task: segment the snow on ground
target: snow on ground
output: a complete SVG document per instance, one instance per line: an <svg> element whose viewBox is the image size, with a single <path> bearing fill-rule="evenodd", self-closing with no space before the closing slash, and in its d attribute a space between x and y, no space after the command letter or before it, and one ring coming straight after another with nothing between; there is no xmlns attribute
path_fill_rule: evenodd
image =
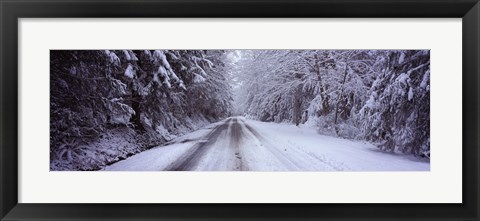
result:
<svg viewBox="0 0 480 221"><path fill-rule="evenodd" d="M383 152L373 145L367 142L361 141L355 141L328 136L318 134L314 129L306 127L298 127L294 125L261 122L250 120L244 120L249 124L261 131L269 138L284 146L287 150L291 149L313 155L321 161L327 161L332 164L336 165L344 170L359 171L430 171L430 163L419 160L412 156L407 155Z"/></svg>
<svg viewBox="0 0 480 221"><path fill-rule="evenodd" d="M145 151L141 153L135 155L111 165L104 168L104 170L125 171L149 171L162 170L170 164L175 161L192 146L196 143L200 142L202 137L206 135L211 129L221 122L217 122L185 135L176 138L170 142L163 146L159 146Z"/></svg>
<svg viewBox="0 0 480 221"><path fill-rule="evenodd" d="M232 171L236 170L259 171L426 171L430 170L430 164L405 155L382 152L371 144L360 141L354 141L327 136L319 135L314 129L306 127L299 127L288 124L267 123L250 120L240 117L234 117L218 122L186 135L177 138L168 145L157 147L143 152L105 168L105 170L135 171L148 170L185 170L208 171Z"/></svg>

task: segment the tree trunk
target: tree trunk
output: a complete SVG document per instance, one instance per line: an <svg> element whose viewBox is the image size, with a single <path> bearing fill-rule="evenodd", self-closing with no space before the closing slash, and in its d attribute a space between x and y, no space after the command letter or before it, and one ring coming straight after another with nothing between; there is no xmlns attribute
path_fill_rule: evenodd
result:
<svg viewBox="0 0 480 221"><path fill-rule="evenodd" d="M140 119L141 113L141 106L140 104L141 100L141 96L137 93L133 91L132 92L132 108L135 112L131 119L131 123L133 124L135 129L142 131L144 130L144 128L141 122L141 117Z"/></svg>
<svg viewBox="0 0 480 221"><path fill-rule="evenodd" d="M335 111L335 116L334 121L335 125L337 124L338 116L339 105L341 100L343 96L344 89L344 85L346 81L346 79L348 72L347 73L348 68L348 64L347 62L345 69L343 79L343 81L341 85L341 91L337 100Z"/></svg>
<svg viewBox="0 0 480 221"><path fill-rule="evenodd" d="M296 126L298 126L301 122L302 115L301 110L301 100L302 96L301 95L301 90L302 86L300 85L295 89L294 102L294 121Z"/></svg>
<svg viewBox="0 0 480 221"><path fill-rule="evenodd" d="M338 116L338 114L340 102L342 100L344 89L344 85L346 81L346 79L348 72L348 63L346 63L345 71L344 72L343 81L341 85L341 90L338 98L336 103L335 114L334 120L335 130L338 137L339 134L339 130L337 126Z"/></svg>
<svg viewBox="0 0 480 221"><path fill-rule="evenodd" d="M322 114L323 116L327 115L330 111L329 102L329 98L327 94L324 92L326 91L321 77L321 72L320 67L318 63L318 58L316 58L315 65L315 66L317 73L317 81L319 82L320 90L320 94L322 101Z"/></svg>
<svg viewBox="0 0 480 221"><path fill-rule="evenodd" d="M322 115L325 116L330 112L329 100L328 95L325 94L325 89L323 85L320 80L320 95L322 99Z"/></svg>

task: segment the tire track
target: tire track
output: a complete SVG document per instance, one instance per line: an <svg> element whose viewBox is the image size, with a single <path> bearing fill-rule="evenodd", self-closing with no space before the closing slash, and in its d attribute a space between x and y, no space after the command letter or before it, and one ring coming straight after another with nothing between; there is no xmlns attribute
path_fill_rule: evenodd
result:
<svg viewBox="0 0 480 221"><path fill-rule="evenodd" d="M182 155L179 160L175 162L163 170L170 171L186 171L193 170L199 161L207 151L207 150L211 148L213 144L217 141L218 137L225 131L228 130L229 125L232 119L228 119L226 122L216 127L206 136L204 140L192 146L191 150Z"/></svg>
<svg viewBox="0 0 480 221"><path fill-rule="evenodd" d="M244 171L249 169L248 168L246 164L243 159L244 159L240 148L245 135L244 131L237 118L235 118L232 123L230 130L230 148L232 148L235 155L235 166L236 164L235 170L240 170Z"/></svg>
<svg viewBox="0 0 480 221"><path fill-rule="evenodd" d="M306 152L302 149L295 146L287 145L289 153L285 147L285 152L268 137L263 136L262 134L242 119L234 118L230 118L214 128L199 142L195 144L184 153L174 162L168 166L163 170L170 171L191 171L195 170L212 171L220 170L227 171L249 171L248 163L250 159L246 159L247 154L246 150L242 150L245 145L249 145L248 139L257 143L256 147L260 148L277 160L279 166L283 166L288 171L318 171L318 169L325 170L343 170L342 166L338 165L326 156L318 156L314 154Z"/></svg>
<svg viewBox="0 0 480 221"><path fill-rule="evenodd" d="M268 151L280 162L289 170L291 171L296 170L303 170L303 168L299 165L293 161L287 156L276 148L272 147L265 137L264 137L255 129L242 120L242 125L244 126L254 139L257 139L265 148Z"/></svg>
<svg viewBox="0 0 480 221"><path fill-rule="evenodd" d="M279 161L283 163L287 166L290 166L288 170L296 170L305 171L310 170L301 165L299 157L303 158L305 160L309 160L313 162L320 162L320 163L333 171L344 170L337 165L332 162L326 160L325 156L320 157L315 155L310 154L292 147L290 145L289 149L298 153L293 155L288 155L280 150L279 148L274 147L269 140L262 135L255 129L242 120L243 125L247 128L248 132L249 132L265 146L267 150L271 152L274 156L278 158ZM292 159L292 156L296 156L296 160Z"/></svg>

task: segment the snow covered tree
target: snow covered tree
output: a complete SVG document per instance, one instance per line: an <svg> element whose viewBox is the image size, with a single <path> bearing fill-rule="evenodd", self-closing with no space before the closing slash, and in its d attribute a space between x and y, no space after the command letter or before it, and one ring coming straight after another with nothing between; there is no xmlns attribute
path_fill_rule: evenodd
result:
<svg viewBox="0 0 480 221"><path fill-rule="evenodd" d="M177 135L197 128L199 123L216 121L229 115L231 110L231 92L226 77L224 66L224 53L220 51L206 51L194 50L190 51L168 50L75 50L64 51L53 50L51 54L51 155L57 164L85 169L92 168L85 163L100 164L95 157L104 153L91 154L96 151L90 144L94 143L114 128L125 128L133 131L136 141L129 145L138 145L142 148L147 148L169 140ZM120 154L124 155L127 150L119 148Z"/></svg>
<svg viewBox="0 0 480 221"><path fill-rule="evenodd" d="M430 56L429 51L425 50L416 51L412 50L406 51L390 51L383 56L379 58L384 67L383 73L379 75L372 85L370 98L362 109L363 121L363 132L365 137L369 140L380 143L379 147L384 150L392 151L396 150L417 155L429 155L430 123L430 101L429 92Z"/></svg>
<svg viewBox="0 0 480 221"><path fill-rule="evenodd" d="M422 50L261 50L243 51L244 56L240 63L245 87L241 93L245 95L244 104L245 115L262 121L287 122L297 124L314 121L321 133L343 137L369 140L377 144L380 149L388 151L397 151L419 155L429 155L429 51Z"/></svg>
<svg viewBox="0 0 480 221"><path fill-rule="evenodd" d="M51 112L50 116L51 138L51 157L71 161L80 158L84 151L83 146L88 140L97 136L105 130L108 123L119 116L129 116L134 113L133 109L123 101L122 96L126 94L127 87L122 81L118 79L118 75L121 70L119 57L109 52L99 51L52 51L50 59L51 65L50 88L51 99L50 104Z"/></svg>

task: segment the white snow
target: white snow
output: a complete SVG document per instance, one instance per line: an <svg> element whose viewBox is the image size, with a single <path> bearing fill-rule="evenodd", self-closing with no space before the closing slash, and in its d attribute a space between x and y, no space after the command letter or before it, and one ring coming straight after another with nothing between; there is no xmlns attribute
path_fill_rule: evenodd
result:
<svg viewBox="0 0 480 221"><path fill-rule="evenodd" d="M127 61L137 61L138 59L135 54L135 53L130 50L123 50L125 56Z"/></svg>
<svg viewBox="0 0 480 221"><path fill-rule="evenodd" d="M120 64L120 60L116 54L115 53L108 50L105 50L105 52L108 56L110 60L111 63L118 65Z"/></svg>
<svg viewBox="0 0 480 221"><path fill-rule="evenodd" d="M406 84L410 81L410 78L408 74L402 73L396 78L396 82L397 81L401 83Z"/></svg>
<svg viewBox="0 0 480 221"><path fill-rule="evenodd" d="M203 76L196 74L194 74L194 77L193 82L196 83L200 83L205 81L206 80Z"/></svg>
<svg viewBox="0 0 480 221"><path fill-rule="evenodd" d="M168 61L166 56L162 50L155 50L153 54L154 59L159 62L161 63L159 67L158 68L157 74L161 74L159 75L164 78L163 84L164 83L169 89L171 86L170 80L173 79L173 82L177 84L182 88L185 89L185 86L182 80L181 81L172 69ZM156 81L158 81L158 78L155 74L154 79Z"/></svg>
<svg viewBox="0 0 480 221"><path fill-rule="evenodd" d="M408 97L408 101L411 101L412 100L414 95L412 87L409 88Z"/></svg>
<svg viewBox="0 0 480 221"><path fill-rule="evenodd" d="M144 54L148 56L149 57L151 57L152 56L150 51L148 50L144 50Z"/></svg>
<svg viewBox="0 0 480 221"><path fill-rule="evenodd" d="M210 128L216 124L212 124L191 133L178 137L171 142L172 144L167 145L163 146L159 146L132 156L124 160L111 165L104 168L104 170L113 171L155 171L162 170L172 163L176 161L183 154L187 151L196 143L200 141L201 137L205 136L213 128Z"/></svg>
<svg viewBox="0 0 480 221"><path fill-rule="evenodd" d="M167 71L164 66L159 66L157 73L161 75L162 77L167 79L168 81L169 79Z"/></svg>
<svg viewBox="0 0 480 221"><path fill-rule="evenodd" d="M164 51L159 50L155 50L154 53L154 57L157 61L161 61L162 65L166 67L168 69L170 69L170 66L164 53L162 52Z"/></svg>
<svg viewBox="0 0 480 221"><path fill-rule="evenodd" d="M135 171L140 170L164 170L177 161L182 160L186 153L191 152L194 145L203 142L207 142L206 136L218 126L228 122L228 127L220 132L217 138L213 140L211 146L204 146L204 152L193 170L206 171L225 171L238 170L261 171L430 171L430 163L411 156L395 153L387 153L381 151L370 143L320 135L314 129L304 126L299 127L294 125L286 124L268 123L250 120L240 117L236 117L241 133L241 139L233 141L234 125L234 120L228 121L228 119L218 122L186 135L174 139L170 145L161 146L143 152L105 168L105 170Z"/></svg>
<svg viewBox="0 0 480 221"><path fill-rule="evenodd" d="M399 59L398 63L401 64L404 62L405 57L405 53L401 53Z"/></svg>
<svg viewBox="0 0 480 221"><path fill-rule="evenodd" d="M420 85L420 87L425 88L428 92L429 84L429 78L430 72L431 71L427 70L423 77L422 81Z"/></svg>
<svg viewBox="0 0 480 221"><path fill-rule="evenodd" d="M130 63L125 71L124 75L125 73L125 77L126 76L130 78L134 78L135 72L131 64Z"/></svg>
<svg viewBox="0 0 480 221"><path fill-rule="evenodd" d="M331 165L338 165L337 169L349 171L426 171L430 170L430 164L416 159L412 156L383 152L373 145L367 142L350 140L321 135L317 133L314 129L306 127L298 127L294 125L284 124L269 123L247 120L248 123L257 128L276 143L283 145L287 148L290 148L300 152L305 152Z"/></svg>
<svg viewBox="0 0 480 221"><path fill-rule="evenodd" d="M376 101L377 96L378 96L376 91L372 92L372 93L370 97L367 101L365 107L367 107L371 109L373 109L375 107Z"/></svg>

